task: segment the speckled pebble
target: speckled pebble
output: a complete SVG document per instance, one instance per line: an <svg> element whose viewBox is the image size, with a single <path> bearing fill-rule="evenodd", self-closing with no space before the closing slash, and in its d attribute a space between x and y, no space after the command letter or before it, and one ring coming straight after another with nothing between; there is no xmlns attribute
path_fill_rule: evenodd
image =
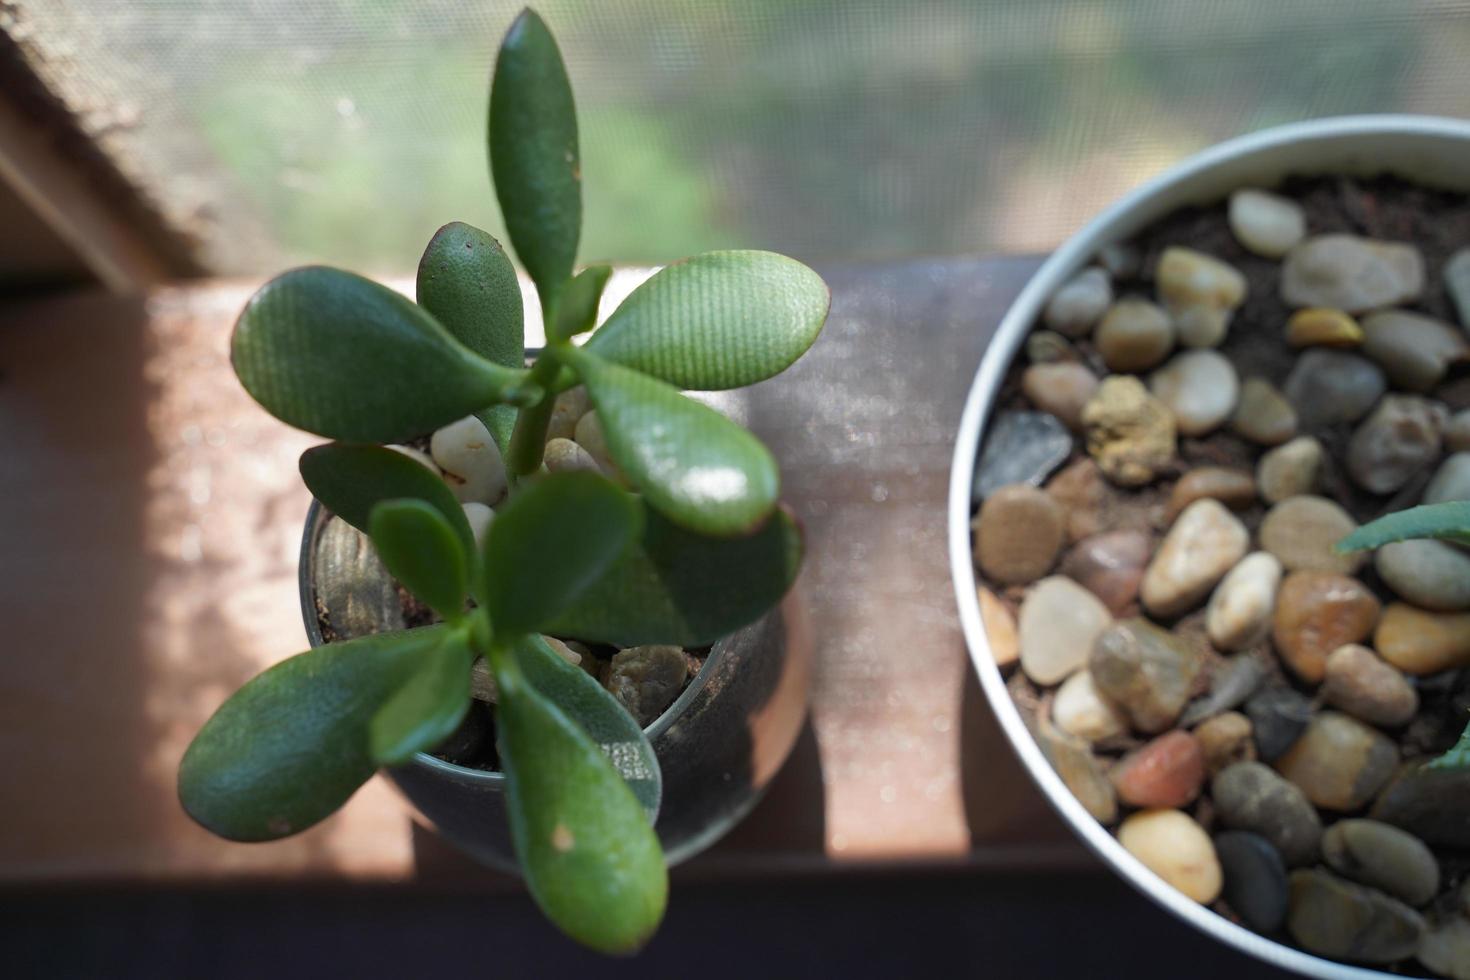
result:
<svg viewBox="0 0 1470 980"><path fill-rule="evenodd" d="M1447 420L1447 411L1442 404L1412 395L1387 395L1352 435L1346 452L1346 467L1355 484L1375 494L1387 494L1399 489L1418 472L1427 469L1439 456L1442 429Z"/></svg>
<svg viewBox="0 0 1470 980"><path fill-rule="evenodd" d="M1142 382L1131 376L1115 376L1104 379L1093 399L1084 407L1082 419L1086 432L1088 450L1108 479L1121 486L1132 487L1150 483L1173 462L1176 446L1176 425L1171 410L1147 391Z"/></svg>
<svg viewBox="0 0 1470 980"><path fill-rule="evenodd" d="M1007 585L1028 584L1045 575L1055 561L1063 540L1064 528L1061 508L1050 495L1039 489L1025 485L1013 485L999 488L986 499L975 521L975 558L980 569L990 581Z"/></svg>
<svg viewBox="0 0 1470 980"><path fill-rule="evenodd" d="M1211 784L1211 794L1220 821L1225 827L1259 834L1277 848L1289 868L1308 864L1317 859L1322 833L1321 819L1302 791L1262 763L1246 761L1229 766L1214 777Z"/></svg>

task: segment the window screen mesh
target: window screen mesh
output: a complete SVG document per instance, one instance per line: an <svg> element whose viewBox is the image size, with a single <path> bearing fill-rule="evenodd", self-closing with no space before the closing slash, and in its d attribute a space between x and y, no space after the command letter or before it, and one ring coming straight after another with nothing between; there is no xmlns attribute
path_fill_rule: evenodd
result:
<svg viewBox="0 0 1470 980"><path fill-rule="evenodd" d="M1470 115L1470 0L739 0L543 0L536 5L560 37L579 100L587 209L581 257L651 262L714 247L765 247L815 259L1048 249L1120 193L1201 146L1266 125L1328 114L1385 110ZM0 0L0 20L122 169L180 225L200 237L205 260L218 272L263 273L293 262L317 259L390 274L411 269L432 230L453 218L499 230L485 166L483 119L493 50L522 0Z"/></svg>

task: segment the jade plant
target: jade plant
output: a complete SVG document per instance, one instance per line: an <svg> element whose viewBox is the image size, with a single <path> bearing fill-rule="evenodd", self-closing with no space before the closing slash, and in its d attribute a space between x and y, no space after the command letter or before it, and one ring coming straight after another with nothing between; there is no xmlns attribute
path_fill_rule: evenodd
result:
<svg viewBox="0 0 1470 980"><path fill-rule="evenodd" d="M1470 501L1452 501L1418 506L1384 516L1363 526L1342 540L1337 547L1340 552L1347 552L1375 549L1394 542L1415 539L1437 539L1460 545L1470 545ZM1470 769L1470 721L1454 747L1429 763L1430 767L1442 769Z"/></svg>
<svg viewBox="0 0 1470 980"><path fill-rule="evenodd" d="M470 707L472 664L483 657L498 690L494 719L512 840L529 889L549 919L575 939L609 953L637 949L656 929L667 899L667 873L653 825L661 794L658 761L637 721L594 678L556 655L546 636L623 646L656 643L703 646L758 618L782 597L798 573L802 548L798 526L777 501L778 471L771 454L754 436L680 389L723 390L751 384L783 371L813 343L826 317L830 294L817 274L790 258L759 251L714 251L669 266L638 287L580 347L571 340L593 328L609 267L593 265L573 274L582 210L577 124L571 87L556 43L542 19L523 11L505 36L493 74L487 122L491 174L510 243L536 290L548 342L528 367L518 274L494 237L462 223L449 224L432 236L417 271L417 303L353 273L320 266L294 269L270 281L247 302L232 336L232 363L245 389L274 417L333 441L306 451L299 465L305 484L330 512L368 535L386 569L443 622L331 643L289 658L249 681L211 716L182 759L178 785L183 806L204 827L228 839L263 842L299 832L333 813L380 767L402 766L452 735ZM392 447L469 416L480 418L505 457L510 494L478 543L461 504L439 476ZM547 472L542 455L555 396L581 384L601 420L613 473L587 468Z"/></svg>

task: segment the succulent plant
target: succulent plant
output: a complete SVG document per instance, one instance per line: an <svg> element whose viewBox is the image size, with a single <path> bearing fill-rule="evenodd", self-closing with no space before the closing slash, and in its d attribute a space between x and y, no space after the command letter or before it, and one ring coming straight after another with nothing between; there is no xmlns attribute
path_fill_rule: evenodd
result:
<svg viewBox="0 0 1470 980"><path fill-rule="evenodd" d="M1374 549L1393 542L1414 539L1438 539L1461 545L1470 545L1470 501L1450 501L1418 506L1383 516L1361 527L1338 543L1338 550L1344 552ZM1470 722L1454 747L1430 763L1430 767L1444 769L1470 769Z"/></svg>
<svg viewBox="0 0 1470 980"><path fill-rule="evenodd" d="M669 266L635 289L583 346L571 340L592 328L610 268L593 265L573 275L583 205L572 89L556 43L541 18L527 9L515 20L500 49L490 95L488 139L493 181L511 243L538 293L548 345L527 368L520 287L510 259L490 234L454 223L434 234L418 268L416 303L361 276L320 265L288 271L263 286L245 306L232 337L232 362L245 389L277 419L336 441L306 451L299 467L309 489L331 512L369 536L387 570L444 620L434 625L331 643L283 661L245 684L204 726L182 759L178 784L184 809L199 823L225 838L260 842L299 832L333 813L380 767L401 765L454 733L469 708L472 663L483 656L498 687L495 721L513 842L533 897L560 928L591 947L611 953L636 949L656 928L666 903L667 873L652 822L661 798L658 762L637 722L596 680L552 651L547 635L628 646L650 642L702 646L754 620L780 599L797 574L802 550L798 526L777 501L778 471L770 452L751 434L681 391L737 388L780 373L813 343L826 317L830 295L818 275L792 259L761 251L715 251ZM391 447L472 415L481 419L505 457L511 492L478 544L460 502L437 474ZM593 471L544 472L541 461L555 397L580 383L598 414L619 482Z"/></svg>

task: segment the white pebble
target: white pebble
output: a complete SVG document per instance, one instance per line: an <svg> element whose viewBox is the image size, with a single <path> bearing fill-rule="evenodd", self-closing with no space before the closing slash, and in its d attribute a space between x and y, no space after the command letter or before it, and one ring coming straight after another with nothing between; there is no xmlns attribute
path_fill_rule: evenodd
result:
<svg viewBox="0 0 1470 980"><path fill-rule="evenodd" d="M502 457L488 430L478 418L469 416L436 431L432 436L430 450L434 461L443 469L445 481L461 502L475 502L492 505L500 500L507 488L507 475Z"/></svg>
<svg viewBox="0 0 1470 980"><path fill-rule="evenodd" d="M1179 433L1188 436L1199 436L1209 433L1229 419L1237 404L1239 393L1239 382L1235 369L1228 358L1212 350L1192 350L1177 355L1150 376L1149 387L1153 395L1165 404L1174 413Z"/></svg>
<svg viewBox="0 0 1470 980"><path fill-rule="evenodd" d="M1225 576L1211 597L1206 611L1206 629L1211 642L1221 651L1234 651L1245 649L1265 639L1270 630L1278 590L1283 572L1280 562L1267 552L1254 552L1243 559Z"/></svg>
<svg viewBox="0 0 1470 980"><path fill-rule="evenodd" d="M1042 318L1048 327L1069 337L1082 337L1088 334L1112 302L1111 282L1106 272L1099 268L1094 267L1084 270L1056 291L1046 305Z"/></svg>
<svg viewBox="0 0 1470 980"><path fill-rule="evenodd" d="M1034 682L1046 685L1055 684L1084 666L1090 656L1093 640L1112 623L1112 615L1102 602L1079 584L1063 576L1051 576L1035 584L1022 602L1018 619L1021 668Z"/></svg>
<svg viewBox="0 0 1470 980"><path fill-rule="evenodd" d="M431 472L437 477L442 476L441 470L429 455L418 449L408 446L393 444L386 447L419 463Z"/></svg>
<svg viewBox="0 0 1470 980"><path fill-rule="evenodd" d="M1166 882L1196 902L1207 905L1219 895L1223 881L1222 870L1210 836L1186 813L1170 809L1149 809L1133 814L1124 821L1118 832L1118 839L1125 849Z"/></svg>
<svg viewBox="0 0 1470 980"><path fill-rule="evenodd" d="M1424 492L1421 502L1425 504L1470 500L1470 452L1455 452L1445 459L1431 479Z"/></svg>
<svg viewBox="0 0 1470 980"><path fill-rule="evenodd" d="M1462 328L1470 334L1470 246L1456 251L1446 262L1443 271L1445 285L1455 305Z"/></svg>
<svg viewBox="0 0 1470 980"><path fill-rule="evenodd" d="M483 546L485 536L496 514L489 506L476 502L466 502L461 505L470 528L477 548Z"/></svg>
<svg viewBox="0 0 1470 980"><path fill-rule="evenodd" d="M1293 496L1312 493L1316 489L1326 451L1318 440L1309 436L1300 436L1263 454L1257 466L1257 486L1259 494L1269 503L1274 504Z"/></svg>
<svg viewBox="0 0 1470 980"><path fill-rule="evenodd" d="M1090 671L1083 669L1069 677L1058 689L1052 705L1052 719L1056 726L1069 733L1093 742L1124 734L1129 727L1126 716L1100 693L1094 684Z"/></svg>
<svg viewBox="0 0 1470 980"><path fill-rule="evenodd" d="M588 451L576 442L566 438L554 438L547 441L543 456L545 468L550 472L585 471L600 473L601 469L596 461Z"/></svg>
<svg viewBox="0 0 1470 980"><path fill-rule="evenodd" d="M1241 189L1231 195L1228 210L1228 221L1235 238L1249 251L1268 258L1280 258L1306 236L1306 220L1304 210L1292 200L1256 189Z"/></svg>

